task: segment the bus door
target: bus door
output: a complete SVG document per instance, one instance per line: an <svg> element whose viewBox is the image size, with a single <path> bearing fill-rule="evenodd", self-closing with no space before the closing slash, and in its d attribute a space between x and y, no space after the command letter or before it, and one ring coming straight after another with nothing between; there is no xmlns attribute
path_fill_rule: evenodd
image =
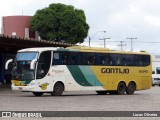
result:
<svg viewBox="0 0 160 120"><path fill-rule="evenodd" d="M37 83L39 88L38 90L47 91L53 90L51 88L52 85L49 84L51 83L50 80L51 79L50 72L51 56L51 51L45 51L41 53L39 57L37 68L36 79L37 79L36 82Z"/></svg>

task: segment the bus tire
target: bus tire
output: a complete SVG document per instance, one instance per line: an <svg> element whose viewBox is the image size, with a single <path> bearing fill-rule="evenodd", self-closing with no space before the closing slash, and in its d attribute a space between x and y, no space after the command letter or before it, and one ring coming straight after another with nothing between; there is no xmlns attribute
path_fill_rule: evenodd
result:
<svg viewBox="0 0 160 120"><path fill-rule="evenodd" d="M36 96L41 96L45 93L42 92L31 92Z"/></svg>
<svg viewBox="0 0 160 120"><path fill-rule="evenodd" d="M126 86L124 82L120 82L117 87L117 94L122 95L126 92Z"/></svg>
<svg viewBox="0 0 160 120"><path fill-rule="evenodd" d="M62 95L63 91L64 91L64 87L62 83L58 82L54 85L53 92L51 92L51 95L54 96L58 96Z"/></svg>
<svg viewBox="0 0 160 120"><path fill-rule="evenodd" d="M107 91L96 91L98 95L106 95L107 93Z"/></svg>
<svg viewBox="0 0 160 120"><path fill-rule="evenodd" d="M133 82L129 82L128 87L126 89L126 93L129 94L134 94L134 93L136 89L136 84Z"/></svg>

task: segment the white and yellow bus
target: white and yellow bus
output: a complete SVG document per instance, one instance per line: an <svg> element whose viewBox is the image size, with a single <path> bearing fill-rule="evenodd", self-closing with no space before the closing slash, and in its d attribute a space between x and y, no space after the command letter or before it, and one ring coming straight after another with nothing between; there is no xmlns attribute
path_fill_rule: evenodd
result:
<svg viewBox="0 0 160 120"><path fill-rule="evenodd" d="M109 93L111 94L115 93L120 94L132 94L136 91L141 90L145 90L151 88L152 84L152 71L151 58L149 54L145 52L135 52L119 51L115 51L104 48L95 48L89 47L73 46L75 47L61 48L31 48L20 50L17 53L15 60L9 60L7 61L6 66L6 70L9 63L13 61L12 82L12 90L19 90L28 92L29 91L33 93L34 95L39 96L43 95L45 93L49 93L56 96L61 95L65 91L84 91L91 90L95 91L99 94L105 94Z"/></svg>

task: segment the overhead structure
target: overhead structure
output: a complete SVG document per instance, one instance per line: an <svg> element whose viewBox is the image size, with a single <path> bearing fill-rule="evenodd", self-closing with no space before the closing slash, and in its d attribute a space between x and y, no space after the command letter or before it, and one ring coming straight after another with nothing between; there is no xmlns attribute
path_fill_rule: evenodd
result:
<svg viewBox="0 0 160 120"><path fill-rule="evenodd" d="M15 53L20 49L35 47L64 47L75 46L75 44L64 43L60 42L55 42L43 40L39 40L28 38L22 38L14 36L10 36L0 35L0 53Z"/></svg>

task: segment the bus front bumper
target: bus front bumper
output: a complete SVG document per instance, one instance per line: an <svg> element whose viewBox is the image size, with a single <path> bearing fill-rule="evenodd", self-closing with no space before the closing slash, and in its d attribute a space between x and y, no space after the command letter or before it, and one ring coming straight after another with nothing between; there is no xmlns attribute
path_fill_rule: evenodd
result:
<svg viewBox="0 0 160 120"><path fill-rule="evenodd" d="M11 86L12 90L16 90L26 92L31 92L35 91L35 87L33 86L15 86L13 85Z"/></svg>

